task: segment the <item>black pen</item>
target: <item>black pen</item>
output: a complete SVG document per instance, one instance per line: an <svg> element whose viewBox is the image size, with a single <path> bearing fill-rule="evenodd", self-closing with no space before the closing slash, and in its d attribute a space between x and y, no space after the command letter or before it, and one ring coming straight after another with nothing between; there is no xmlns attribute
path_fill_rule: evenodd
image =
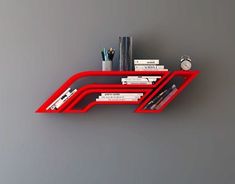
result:
<svg viewBox="0 0 235 184"><path fill-rule="evenodd" d="M103 49L101 52L102 60L105 61L105 57Z"/></svg>
<svg viewBox="0 0 235 184"><path fill-rule="evenodd" d="M108 58L111 62L112 61L115 53L115 50L112 48L111 47L108 51Z"/></svg>

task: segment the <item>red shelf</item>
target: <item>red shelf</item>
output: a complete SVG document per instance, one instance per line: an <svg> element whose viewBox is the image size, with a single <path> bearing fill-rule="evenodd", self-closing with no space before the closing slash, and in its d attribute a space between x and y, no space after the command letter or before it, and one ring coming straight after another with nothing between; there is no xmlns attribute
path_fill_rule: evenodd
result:
<svg viewBox="0 0 235 184"><path fill-rule="evenodd" d="M138 113L158 113L162 111L184 88L198 75L199 71L178 71L170 72L166 71L162 72L156 71L87 71L76 74L71 77L50 97L37 109L36 113L85 113L94 106L99 104L103 105L116 104L125 105L123 104L134 105L139 105L135 112ZM110 76L116 76L120 77L129 76L139 76L152 76L157 75L162 77L153 85L133 85L111 84L106 84L102 83L98 84L87 84L79 88L75 94L70 98L57 110L45 110L54 101L68 88L77 81L87 77ZM145 110L144 108L147 103L157 94L173 79L178 76L185 78L183 82L179 87L177 92L158 110ZM133 92L135 93L145 93L138 101L106 101L102 102L98 101L93 101L89 103L83 108L79 109L75 109L75 106L81 102L84 98L91 94L106 93L122 93L120 92L129 93Z"/></svg>

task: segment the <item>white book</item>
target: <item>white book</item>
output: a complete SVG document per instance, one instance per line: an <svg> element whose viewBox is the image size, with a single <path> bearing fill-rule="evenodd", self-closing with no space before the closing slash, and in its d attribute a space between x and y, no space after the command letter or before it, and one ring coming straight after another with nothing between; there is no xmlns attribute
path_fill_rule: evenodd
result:
<svg viewBox="0 0 235 184"><path fill-rule="evenodd" d="M46 110L50 109L51 107L55 105L55 103L57 103L65 94L71 90L71 88L69 88L61 94L57 99L46 108ZM52 111L54 109L53 107Z"/></svg>
<svg viewBox="0 0 235 184"><path fill-rule="evenodd" d="M123 95L99 95L99 97L106 98L120 98L133 97L137 98L143 96L143 95L130 94L127 94Z"/></svg>
<svg viewBox="0 0 235 184"><path fill-rule="evenodd" d="M102 99L110 99L108 98L113 99L130 99L128 98L133 99L137 99L141 97L142 96L135 96L128 95L124 96L100 96L97 98Z"/></svg>
<svg viewBox="0 0 235 184"><path fill-rule="evenodd" d="M138 99L96 99L96 101L102 101L100 102L105 101L107 102L108 101L138 101Z"/></svg>
<svg viewBox="0 0 235 184"><path fill-rule="evenodd" d="M78 89L74 89L72 92L68 92L64 95L67 95L63 98L62 98L55 103L55 108L57 109L62 106L62 104L70 98L77 90Z"/></svg>
<svg viewBox="0 0 235 184"><path fill-rule="evenodd" d="M128 84L153 84L157 82L155 81L122 81L122 83L123 85Z"/></svg>
<svg viewBox="0 0 235 184"><path fill-rule="evenodd" d="M144 64L159 64L159 59L135 59L134 62L135 65Z"/></svg>
<svg viewBox="0 0 235 184"><path fill-rule="evenodd" d="M137 82L135 81L144 82L155 81L158 79L154 78L156 79L152 78L122 78L122 80L120 81L125 82L133 82L131 81Z"/></svg>
<svg viewBox="0 0 235 184"><path fill-rule="evenodd" d="M135 65L135 69L164 69L164 65Z"/></svg>
<svg viewBox="0 0 235 184"><path fill-rule="evenodd" d="M152 82L145 82L137 81L125 82L125 81L121 83L124 85L151 85L154 83Z"/></svg>
<svg viewBox="0 0 235 184"><path fill-rule="evenodd" d="M135 69L135 71L168 71L168 69Z"/></svg>
<svg viewBox="0 0 235 184"><path fill-rule="evenodd" d="M147 78L122 78L121 81L147 81Z"/></svg>
<svg viewBox="0 0 235 184"><path fill-rule="evenodd" d="M127 76L128 80L130 78L151 78L156 79L161 78L161 76Z"/></svg>
<svg viewBox="0 0 235 184"><path fill-rule="evenodd" d="M117 96L128 95L132 95L135 96L133 95L139 96L143 96L143 93L101 93L101 96Z"/></svg>
<svg viewBox="0 0 235 184"><path fill-rule="evenodd" d="M55 105L55 109L57 109L69 98L67 97L63 98L65 99L60 99Z"/></svg>

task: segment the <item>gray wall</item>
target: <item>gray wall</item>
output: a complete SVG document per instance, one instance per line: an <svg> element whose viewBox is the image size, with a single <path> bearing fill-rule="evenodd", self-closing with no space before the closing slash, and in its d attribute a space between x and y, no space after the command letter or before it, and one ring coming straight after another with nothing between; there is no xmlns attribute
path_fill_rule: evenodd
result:
<svg viewBox="0 0 235 184"><path fill-rule="evenodd" d="M228 184L235 183L235 136L234 85L235 21L235 1L229 0L109 0L0 0L0 112L0 184L54 184L144 184L199 184ZM128 106L96 107L86 114L64 115L56 115L35 114L34 110L72 74L86 70L100 70L100 48L105 47L118 47L118 36L127 34L134 36L134 57L160 58L161 62L171 69L178 69L177 57L186 53L192 56L194 68L201 71L200 76L161 114L133 114L134 106Z"/></svg>

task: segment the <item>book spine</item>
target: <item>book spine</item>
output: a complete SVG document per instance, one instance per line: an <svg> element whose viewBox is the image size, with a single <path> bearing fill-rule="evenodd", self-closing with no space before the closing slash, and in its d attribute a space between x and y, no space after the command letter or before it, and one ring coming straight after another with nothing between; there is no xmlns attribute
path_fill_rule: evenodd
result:
<svg viewBox="0 0 235 184"><path fill-rule="evenodd" d="M168 69L159 69L150 68L146 69L135 69L135 71L168 71Z"/></svg>
<svg viewBox="0 0 235 184"><path fill-rule="evenodd" d="M144 78L153 79L151 78L155 79L158 79L162 77L160 76L127 76L127 79L130 79L128 78L133 79L140 78Z"/></svg>
<svg viewBox="0 0 235 184"><path fill-rule="evenodd" d="M141 79L142 78L136 79L138 78L134 79L135 78L131 79L123 79L120 81L125 82L154 82L158 79L148 78L150 79L145 78Z"/></svg>
<svg viewBox="0 0 235 184"><path fill-rule="evenodd" d="M129 77L125 78L122 78L122 80L130 80L128 81L133 80L155 80L160 78L157 77L140 77L136 78L138 77L128 78Z"/></svg>
<svg viewBox="0 0 235 184"><path fill-rule="evenodd" d="M164 65L135 65L135 69L164 69Z"/></svg>
<svg viewBox="0 0 235 184"><path fill-rule="evenodd" d="M127 95L129 96L125 95L127 96L100 96L97 98L102 99L137 99L141 97L139 96L133 96Z"/></svg>
<svg viewBox="0 0 235 184"><path fill-rule="evenodd" d="M121 79L122 83L124 81L142 81L147 82L148 81L147 78L123 78Z"/></svg>
<svg viewBox="0 0 235 184"><path fill-rule="evenodd" d="M132 84L139 85L151 85L155 82L148 81L148 82L141 81L143 82L139 81L133 81L129 82L127 81L123 81L122 84L125 85L134 85Z"/></svg>
<svg viewBox="0 0 235 184"><path fill-rule="evenodd" d="M100 102L105 101L107 101L105 102L110 101L138 101L138 99L113 99L109 98L111 99L96 99L96 101L102 101Z"/></svg>
<svg viewBox="0 0 235 184"><path fill-rule="evenodd" d="M143 93L101 93L101 96L119 96L126 95L130 95L143 96Z"/></svg>
<svg viewBox="0 0 235 184"><path fill-rule="evenodd" d="M152 60L143 60L135 59L134 62L135 65L146 64L159 64L159 60L158 59Z"/></svg>

